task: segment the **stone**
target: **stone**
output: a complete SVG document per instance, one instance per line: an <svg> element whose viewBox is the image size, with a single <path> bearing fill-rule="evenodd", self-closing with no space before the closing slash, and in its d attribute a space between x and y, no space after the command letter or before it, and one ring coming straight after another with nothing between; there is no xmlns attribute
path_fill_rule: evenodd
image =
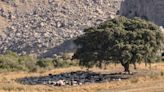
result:
<svg viewBox="0 0 164 92"><path fill-rule="evenodd" d="M82 85L84 83L79 82L78 85Z"/></svg>
<svg viewBox="0 0 164 92"><path fill-rule="evenodd" d="M64 86L65 84L64 80L59 80L56 82L56 86Z"/></svg>
<svg viewBox="0 0 164 92"><path fill-rule="evenodd" d="M72 81L71 84L73 86L77 86L78 84L78 82L76 81Z"/></svg>
<svg viewBox="0 0 164 92"><path fill-rule="evenodd" d="M42 28L45 24L43 22L40 23L40 24Z"/></svg>
<svg viewBox="0 0 164 92"><path fill-rule="evenodd" d="M119 78L118 81L121 81L121 78Z"/></svg>

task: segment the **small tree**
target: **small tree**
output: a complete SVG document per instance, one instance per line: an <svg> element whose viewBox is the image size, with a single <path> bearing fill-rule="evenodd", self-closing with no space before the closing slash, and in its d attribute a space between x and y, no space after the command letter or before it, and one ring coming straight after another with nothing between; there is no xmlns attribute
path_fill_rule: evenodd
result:
<svg viewBox="0 0 164 92"><path fill-rule="evenodd" d="M162 46L163 41L164 43L163 36L163 35L158 26L148 21L137 18L132 19L128 19L124 17L116 17L115 19L111 19L106 21L98 26L89 28L84 30L84 35L83 35L79 37L74 41L77 46L79 47L75 53L73 57L75 59L79 59L80 61L80 65L82 66L91 67L96 66L102 68L102 64L108 64L109 61L118 62L120 62L123 67L124 67L125 71L126 72L130 72L129 68L129 64L134 64L134 65L138 62L139 64L142 60L143 61L147 64L147 63L151 63L157 55L158 52Z"/></svg>

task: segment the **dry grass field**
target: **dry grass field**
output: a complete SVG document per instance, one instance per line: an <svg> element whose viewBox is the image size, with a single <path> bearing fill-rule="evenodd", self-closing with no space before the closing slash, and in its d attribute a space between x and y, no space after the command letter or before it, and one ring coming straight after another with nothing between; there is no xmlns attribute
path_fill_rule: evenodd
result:
<svg viewBox="0 0 164 92"><path fill-rule="evenodd" d="M82 69L78 67L65 68L61 69L56 69L49 71L41 71L36 73L18 72L1 72L0 75L0 92L164 92L164 63L158 63L156 64L152 64L151 70L148 69L148 67L145 67L144 64L138 65L138 70L135 72L138 72L135 77L127 80L117 81L103 83L95 84L89 84L78 86L71 87L67 86L63 87L52 87L44 85L23 85L16 82L14 81L18 78L20 78L34 76L45 76L49 74L49 73L56 74L62 73L64 72L77 71ZM119 65L110 65L107 70L102 70L94 68L90 70L92 71L97 72L105 72L107 73L118 72L122 70L122 67ZM158 72L159 74L160 75L156 75L150 74L153 72Z"/></svg>
<svg viewBox="0 0 164 92"><path fill-rule="evenodd" d="M48 71L44 71L42 70L35 73L23 72L22 71L16 72L7 72L1 71L0 74L0 92L164 92L164 63L155 63L157 64L152 64L151 69L150 69L143 64L138 65L138 69L134 71L132 66L131 65L131 70L138 73L132 78L127 80L115 81L103 83L87 84L79 86L68 86L58 87L43 85L24 85L16 82L15 80L19 78L29 77L34 76L46 76L51 73L52 74L57 74L67 72L77 71L81 70L85 70L87 69L82 69L79 67L75 67L56 69ZM37 3L38 2L44 1L43 5L44 4L46 5L48 0L24 0L27 3L22 3L23 0L17 0L13 0L15 1L17 5L17 9L18 9L23 12L30 11ZM113 64L108 66L107 70L103 70L95 68L93 68L90 70L96 72L111 73L115 73L120 72L123 70L122 66L118 65L113 65ZM0 35L4 34L3 33L2 30L11 24L9 20L1 16L0 17ZM4 9L4 11L8 12L13 12L16 8L11 6L6 3L2 2L2 0L0 0L0 9ZM58 1L61 5L66 0L55 0ZM157 73L159 75L157 75L153 73Z"/></svg>

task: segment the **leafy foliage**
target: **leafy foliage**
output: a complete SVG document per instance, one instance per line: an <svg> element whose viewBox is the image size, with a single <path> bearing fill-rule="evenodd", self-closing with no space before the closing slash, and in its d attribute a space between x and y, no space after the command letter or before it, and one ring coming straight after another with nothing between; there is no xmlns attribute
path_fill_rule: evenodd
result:
<svg viewBox="0 0 164 92"><path fill-rule="evenodd" d="M9 51L8 52L2 55L0 55L0 70L5 71L24 71L35 72L39 70L47 70L51 69L64 67L77 66L78 64L78 62L73 61L66 59L61 58L63 57L46 58L40 59L35 58L29 55L24 55L20 56L13 52Z"/></svg>
<svg viewBox="0 0 164 92"><path fill-rule="evenodd" d="M89 28L84 30L85 34L79 37L74 41L77 46L79 47L73 57L75 59L79 59L80 61L80 65L88 67L91 67L96 66L101 68L103 63L107 64L112 61L116 62L120 62L124 67L126 69L124 70L129 72L129 64L132 63L135 65L136 62L141 63L139 62L144 61L146 63L150 63L154 61L155 57L157 57L157 54L161 47L164 40L163 35L158 26L148 21L144 20L138 18L128 19L124 17L117 17L114 19L110 19L99 25L98 26Z"/></svg>
<svg viewBox="0 0 164 92"><path fill-rule="evenodd" d="M9 51L3 55L0 55L0 69L10 71L14 71L18 70L23 71L21 70L26 71L35 71L37 67L36 66L36 59L27 55L25 56L18 56L16 53Z"/></svg>

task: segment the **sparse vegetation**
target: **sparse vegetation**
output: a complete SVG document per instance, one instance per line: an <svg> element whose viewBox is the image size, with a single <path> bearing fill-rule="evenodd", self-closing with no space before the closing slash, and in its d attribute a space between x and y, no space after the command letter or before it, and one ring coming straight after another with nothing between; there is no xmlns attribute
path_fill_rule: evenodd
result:
<svg viewBox="0 0 164 92"><path fill-rule="evenodd" d="M137 78L133 78L132 80L131 78L131 83L138 83L139 81L139 79Z"/></svg>
<svg viewBox="0 0 164 92"><path fill-rule="evenodd" d="M7 71L27 71L34 72L39 70L40 69L49 69L47 70L51 69L65 67L75 66L78 65L78 62L64 59L61 57L48 58L44 59L38 59L34 57L27 55L20 56L13 52L9 51L8 52L2 55L0 55L0 70Z"/></svg>
<svg viewBox="0 0 164 92"><path fill-rule="evenodd" d="M151 72L149 76L151 79L157 79L161 76L159 74L152 72Z"/></svg>
<svg viewBox="0 0 164 92"><path fill-rule="evenodd" d="M36 59L31 57L27 55L28 56L18 56L16 53L9 51L3 55L0 55L0 69L10 71L21 70L26 71L30 71L35 70L36 66L35 67L36 63L35 65L36 62Z"/></svg>

